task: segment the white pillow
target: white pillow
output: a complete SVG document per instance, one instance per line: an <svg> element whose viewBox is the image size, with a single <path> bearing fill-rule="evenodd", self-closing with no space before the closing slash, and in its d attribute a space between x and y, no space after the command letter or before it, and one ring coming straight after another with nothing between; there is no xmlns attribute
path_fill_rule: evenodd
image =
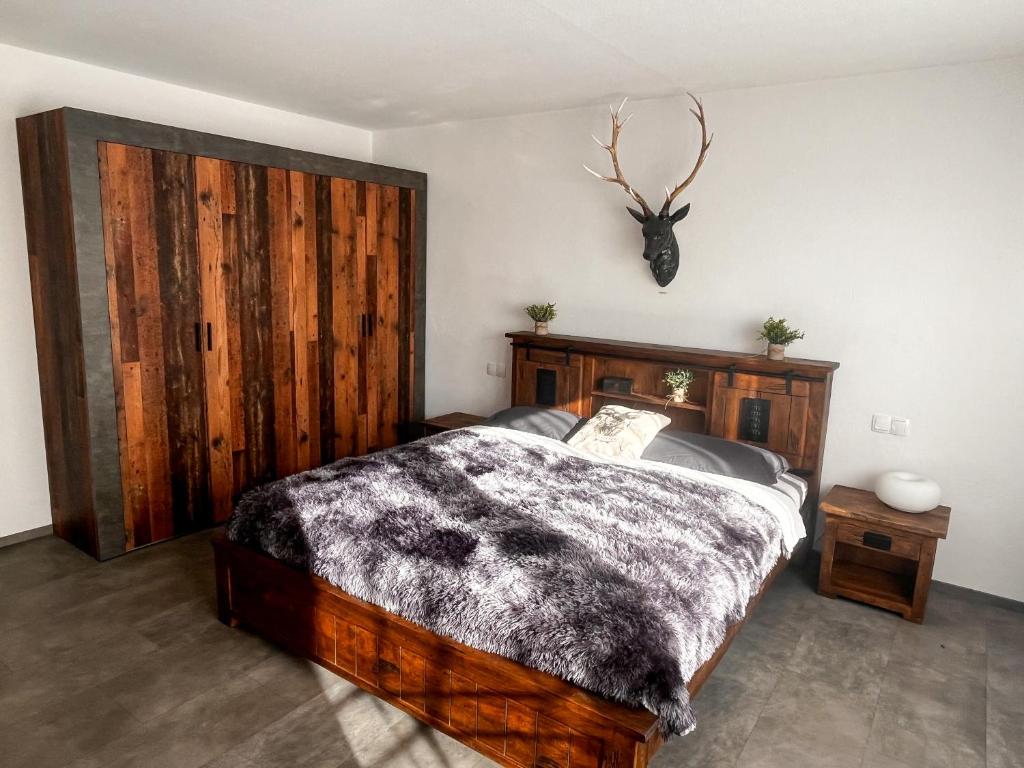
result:
<svg viewBox="0 0 1024 768"><path fill-rule="evenodd" d="M567 444L579 450L609 459L639 459L645 449L653 440L659 431L671 423L671 419L664 415L649 411L637 410L622 406L605 405L571 437Z"/></svg>

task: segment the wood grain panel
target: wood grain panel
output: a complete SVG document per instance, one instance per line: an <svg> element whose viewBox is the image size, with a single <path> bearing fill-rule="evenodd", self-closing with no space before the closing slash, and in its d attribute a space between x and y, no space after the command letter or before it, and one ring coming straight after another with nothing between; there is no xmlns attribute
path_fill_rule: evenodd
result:
<svg viewBox="0 0 1024 768"><path fill-rule="evenodd" d="M230 515L235 487L234 479L231 364L229 357L228 289L226 282L233 278L232 263L225 260L224 239L224 216L221 206L224 162L207 158L196 158L194 164L198 222L198 242L203 319L199 331L199 340L204 362L208 443L209 449L211 510L214 521L224 521Z"/></svg>
<svg viewBox="0 0 1024 768"><path fill-rule="evenodd" d="M336 620L333 614L322 610L314 610L314 628L317 658L331 664L337 664L336 642L337 636Z"/></svg>
<svg viewBox="0 0 1024 768"><path fill-rule="evenodd" d="M424 700L424 709L429 716L443 723L448 724L452 722L452 696L451 671L442 665L429 661L425 663L424 680L425 689Z"/></svg>
<svg viewBox="0 0 1024 768"><path fill-rule="evenodd" d="M542 714L538 716L537 731L537 744L536 765L540 768L567 768L569 762L571 742L571 730L563 724Z"/></svg>
<svg viewBox="0 0 1024 768"><path fill-rule="evenodd" d="M250 486L271 480L276 475L275 440L273 322L267 176L268 168L236 163L236 213L234 217L238 258L239 296L242 378L238 385L242 388L246 443L244 453L246 484Z"/></svg>
<svg viewBox="0 0 1024 768"><path fill-rule="evenodd" d="M533 709L511 699L507 701L506 750L506 755L515 761L525 766L533 766L535 760L537 740L537 723L538 713Z"/></svg>
<svg viewBox="0 0 1024 768"><path fill-rule="evenodd" d="M597 768L601 765L602 741L579 733L572 733L569 764L571 768Z"/></svg>
<svg viewBox="0 0 1024 768"><path fill-rule="evenodd" d="M294 400L295 464L297 471L309 469L313 466L310 460L310 399L308 353L309 345L307 326L309 315L307 304L307 246L305 212L306 193L305 174L291 170L288 175L290 224L291 228L291 268L290 281L291 315L290 320Z"/></svg>
<svg viewBox="0 0 1024 768"><path fill-rule="evenodd" d="M335 459L335 398L334 375L334 331L332 290L334 278L332 254L333 240L333 228L332 183L330 178L318 176L315 181L316 207L316 251L317 331L319 340L318 375L320 464L327 464Z"/></svg>
<svg viewBox="0 0 1024 768"><path fill-rule="evenodd" d="M398 408L398 421L403 429L412 422L415 361L414 317L415 307L415 257L414 248L415 192L401 187L399 191L399 220L398 313L398 377L397 386Z"/></svg>
<svg viewBox="0 0 1024 768"><path fill-rule="evenodd" d="M376 312L373 316L372 342L376 348L378 405L375 417L377 422L375 447L384 448L396 445L398 441L399 403L399 342L400 216L398 188L390 186L379 187L378 219L377 276L375 288L376 294Z"/></svg>
<svg viewBox="0 0 1024 768"><path fill-rule="evenodd" d="M357 392L357 442L356 453L364 453L368 450L367 437L367 379L366 375L368 350L368 342L365 323L369 312L366 293L367 277L367 238L366 215L366 183L358 182L356 186L357 197L356 214L356 284L358 288L358 311L360 318L360 337L358 347L358 366L359 372Z"/></svg>
<svg viewBox="0 0 1024 768"><path fill-rule="evenodd" d="M407 703L420 710L425 710L425 661L423 657L402 647L401 652L401 696Z"/></svg>
<svg viewBox="0 0 1024 768"><path fill-rule="evenodd" d="M381 639L378 643L379 658L378 662L379 684L381 688L395 696L402 697L402 683L400 647L389 641Z"/></svg>
<svg viewBox="0 0 1024 768"><path fill-rule="evenodd" d="M330 348L333 352L334 422L334 458L355 455L358 451L359 422L358 417L359 358L361 298L358 289L356 191L356 182L334 178L331 182L331 218L333 229L331 252L331 303L332 331Z"/></svg>
<svg viewBox="0 0 1024 768"><path fill-rule="evenodd" d="M362 627L356 626L354 630L355 642L355 675L375 686L379 686L378 655L378 637Z"/></svg>
<svg viewBox="0 0 1024 768"><path fill-rule="evenodd" d="M364 311L367 316L367 322L372 325L379 311L377 304L378 252L380 223L379 216L379 201L380 186L376 184L365 184L365 215L363 219L365 246L364 253L360 254L360 263L365 265L359 283L364 300ZM368 337L363 340L365 355L360 357L362 378L360 387L365 390L361 424L360 453L377 449L379 445L378 432L379 422L378 413L380 405L378 348L373 337Z"/></svg>
<svg viewBox="0 0 1024 768"><path fill-rule="evenodd" d="M499 755L505 755L507 702L505 696L498 692L482 686L478 686L477 695L477 738L485 745Z"/></svg>
<svg viewBox="0 0 1024 768"><path fill-rule="evenodd" d="M148 487L145 462L145 426L142 411L142 389L138 362L139 358L130 215L130 180L125 146L102 143L98 146L108 300L111 328L112 362L119 441L119 452L126 549L151 540L148 512Z"/></svg>
<svg viewBox="0 0 1024 768"><path fill-rule="evenodd" d="M450 679L451 691L451 725L458 731L464 735L476 739L478 731L478 714L477 684L472 680L452 671Z"/></svg>
<svg viewBox="0 0 1024 768"><path fill-rule="evenodd" d="M184 155L102 142L98 147L114 379L121 466L126 548L133 548L194 529L209 520L208 452L206 446L204 362L196 347L195 330L201 312L200 271L192 159Z"/></svg>
<svg viewBox="0 0 1024 768"><path fill-rule="evenodd" d="M167 433L167 417L165 393L162 304L156 246L152 169L152 155L149 149L127 148L130 183L129 187L130 201L129 213L131 222L139 350L145 429L147 479L151 542L172 537L174 533L170 494L170 462Z"/></svg>
<svg viewBox="0 0 1024 768"><path fill-rule="evenodd" d="M292 264L292 222L288 172L279 168L269 168L267 172L269 251L270 263L270 306L271 312L274 448L276 476L283 477L294 473L297 469L297 451L295 415L294 360L292 329L294 299Z"/></svg>
<svg viewBox="0 0 1024 768"><path fill-rule="evenodd" d="M305 206L303 228L305 241L304 246L305 265L304 270L306 281L304 298L306 310L306 334L305 338L308 396L308 467L321 465L320 367L319 304L318 281L318 242L316 177L303 173L303 198Z"/></svg>
<svg viewBox="0 0 1024 768"><path fill-rule="evenodd" d="M163 313L163 330L171 500L175 533L186 531L211 523L205 397L204 369L201 349L195 343L195 324L201 321L202 314L193 161L191 157L178 153L153 151L156 239Z"/></svg>
<svg viewBox="0 0 1024 768"><path fill-rule="evenodd" d="M355 628L352 624L336 618L336 662L339 667L349 673L355 674L356 666L356 641Z"/></svg>

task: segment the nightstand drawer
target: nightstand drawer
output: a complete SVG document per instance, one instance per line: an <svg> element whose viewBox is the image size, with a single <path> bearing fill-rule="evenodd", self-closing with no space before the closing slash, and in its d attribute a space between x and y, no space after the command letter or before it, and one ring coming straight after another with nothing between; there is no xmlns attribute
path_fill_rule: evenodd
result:
<svg viewBox="0 0 1024 768"><path fill-rule="evenodd" d="M896 556L916 560L920 554L921 542L918 536L894 533L888 530L874 529L866 525L858 525L846 522L837 522L836 540L843 543L889 553Z"/></svg>

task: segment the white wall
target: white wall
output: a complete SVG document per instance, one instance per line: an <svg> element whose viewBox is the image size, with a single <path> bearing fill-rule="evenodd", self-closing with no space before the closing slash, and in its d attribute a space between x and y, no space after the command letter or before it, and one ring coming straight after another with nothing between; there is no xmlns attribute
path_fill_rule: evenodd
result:
<svg viewBox="0 0 1024 768"><path fill-rule="evenodd" d="M15 124L15 118L64 105L362 160L371 159L372 135L367 131L218 96L0 44L0 328L0 360L4 361L0 384L0 487L5 495L0 510L0 537L43 526L50 523L48 487L46 471Z"/></svg>
<svg viewBox="0 0 1024 768"><path fill-rule="evenodd" d="M693 202L690 216L676 227L683 253L679 275L666 291L659 291L642 259L639 227L623 209L625 193L584 173L582 162L606 169L608 160L588 137L609 135L607 112L595 108L374 133L374 161L422 169L430 176L427 359L427 414L458 410L487 413L508 404L508 380L485 376L485 362L509 359L504 331L529 326L520 308L531 301L557 301L555 332L752 351L758 323L770 314L783 315L808 332L792 349L793 355L838 360L824 470L825 487L837 482L867 486L882 469L907 468L937 477L954 512L948 541L940 544L936 578L1024 600L1024 512L1021 501L1024 357L1024 193L1024 58L841 80L707 94L704 103L716 137L707 164L683 200ZM628 179L654 204L660 190L690 168L698 140L685 98L633 103L634 117L623 134L621 155ZM911 418L913 431L906 439L869 432L872 411Z"/></svg>

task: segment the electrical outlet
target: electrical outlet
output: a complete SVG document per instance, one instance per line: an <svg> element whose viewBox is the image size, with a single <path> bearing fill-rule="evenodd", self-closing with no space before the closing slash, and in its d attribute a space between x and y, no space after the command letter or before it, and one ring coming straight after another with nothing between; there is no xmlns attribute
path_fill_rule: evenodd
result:
<svg viewBox="0 0 1024 768"><path fill-rule="evenodd" d="M892 416L887 414L875 413L872 418L871 429L873 431L885 434L890 434L892 427Z"/></svg>
<svg viewBox="0 0 1024 768"><path fill-rule="evenodd" d="M892 420L891 434L898 436L905 436L909 435L910 429L910 420L905 418L899 418L897 417Z"/></svg>

